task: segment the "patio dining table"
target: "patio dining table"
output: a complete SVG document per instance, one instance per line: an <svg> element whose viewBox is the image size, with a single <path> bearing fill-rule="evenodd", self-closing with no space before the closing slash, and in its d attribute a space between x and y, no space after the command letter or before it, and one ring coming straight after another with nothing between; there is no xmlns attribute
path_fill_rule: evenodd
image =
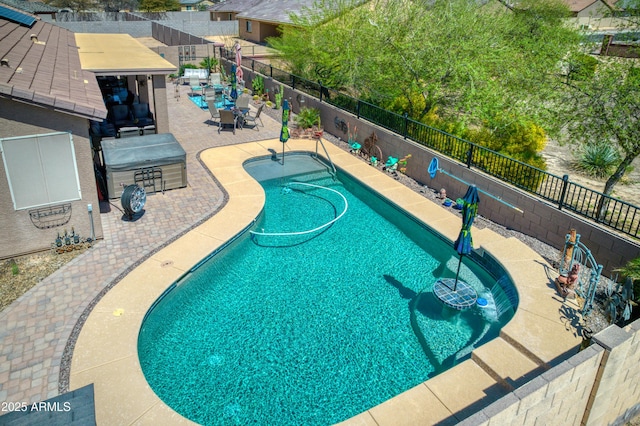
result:
<svg viewBox="0 0 640 426"><path fill-rule="evenodd" d="M230 105L225 105L224 109L232 111L234 115L237 119L236 124L238 129L243 129L244 123L245 123L244 119L246 115L245 111L239 108L235 107L236 106L232 104Z"/></svg>

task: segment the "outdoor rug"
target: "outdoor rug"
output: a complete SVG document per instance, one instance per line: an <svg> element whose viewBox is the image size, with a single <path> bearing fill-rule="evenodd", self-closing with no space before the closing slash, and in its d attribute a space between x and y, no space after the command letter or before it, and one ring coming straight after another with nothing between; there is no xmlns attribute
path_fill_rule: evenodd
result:
<svg viewBox="0 0 640 426"><path fill-rule="evenodd" d="M193 95L189 94L189 99L197 106L201 109L205 110L209 110L207 104L204 99L204 97L198 94Z"/></svg>

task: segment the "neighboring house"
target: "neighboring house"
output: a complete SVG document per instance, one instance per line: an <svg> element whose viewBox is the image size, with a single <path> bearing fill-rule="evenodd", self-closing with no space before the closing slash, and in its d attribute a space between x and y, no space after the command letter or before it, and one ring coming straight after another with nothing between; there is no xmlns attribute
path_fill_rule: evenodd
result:
<svg viewBox="0 0 640 426"><path fill-rule="evenodd" d="M291 14L300 15L304 10L313 8L316 0L286 0L266 1L266 0L238 14L239 37L248 40L258 43L264 43L268 37L278 37L280 34L279 26L292 24Z"/></svg>
<svg viewBox="0 0 640 426"><path fill-rule="evenodd" d="M571 12L573 17L580 18L601 18L605 16L607 12L613 9L616 2L615 0L564 0Z"/></svg>
<svg viewBox="0 0 640 426"><path fill-rule="evenodd" d="M56 14L60 9L44 3L36 1L20 0L0 0L0 6L6 5L24 12L38 16L47 15L51 16L51 18L55 20Z"/></svg>
<svg viewBox="0 0 640 426"><path fill-rule="evenodd" d="M239 38L257 43L265 43L268 37L276 37L280 35L280 26L292 24L291 15L304 15L306 10L312 10L316 4L316 0L228 0L225 2L217 4L210 8L211 20L238 20Z"/></svg>
<svg viewBox="0 0 640 426"><path fill-rule="evenodd" d="M34 16L2 6L0 10L0 126L0 227L7 236L0 240L0 259L51 248L58 234L74 230L84 238L89 237L93 228L95 238L102 238L102 232L92 150L89 137L89 120L102 120L108 115L94 74L82 69L74 33L41 21ZM91 207L93 222L88 211Z"/></svg>
<svg viewBox="0 0 640 426"><path fill-rule="evenodd" d="M210 7L211 20L238 20L239 37L256 43L264 43L268 37L275 37L280 35L279 26L291 24L290 14L301 14L305 8L312 8L316 0L229 0Z"/></svg>
<svg viewBox="0 0 640 426"><path fill-rule="evenodd" d="M214 2L209 0L180 0L179 2L181 7L181 11L193 11L204 10L210 6L214 5Z"/></svg>
<svg viewBox="0 0 640 426"><path fill-rule="evenodd" d="M210 20L215 21L232 21L237 19L237 14L249 9L254 6L262 2L262 0L228 0L216 4L209 8L210 16Z"/></svg>

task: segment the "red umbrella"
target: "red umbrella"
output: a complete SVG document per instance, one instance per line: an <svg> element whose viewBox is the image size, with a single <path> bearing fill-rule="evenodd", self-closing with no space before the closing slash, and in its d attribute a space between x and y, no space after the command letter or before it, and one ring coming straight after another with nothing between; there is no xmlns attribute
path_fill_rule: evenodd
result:
<svg viewBox="0 0 640 426"><path fill-rule="evenodd" d="M239 43L240 42L236 42L235 47L235 56L237 68L236 69L236 74L238 81L243 80L243 71L241 66L242 60L242 56L241 47Z"/></svg>

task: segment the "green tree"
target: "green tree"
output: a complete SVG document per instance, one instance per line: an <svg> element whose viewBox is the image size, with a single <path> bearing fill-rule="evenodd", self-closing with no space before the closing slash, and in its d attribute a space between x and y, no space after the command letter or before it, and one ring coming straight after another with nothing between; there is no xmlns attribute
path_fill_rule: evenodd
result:
<svg viewBox="0 0 640 426"><path fill-rule="evenodd" d="M325 85L346 91L380 105L407 113L414 119L422 120L437 110L438 116L446 121L461 122L463 126L482 126L492 130L509 127L515 122L528 123L548 119L537 106L547 98L552 85L549 79L561 58L579 41L579 35L563 23L569 11L560 0L521 0L516 9L506 7L497 0L491 0L483 4L466 0L374 0L356 7L347 2L322 2L318 12L312 12L303 18L292 18L296 25L282 28L282 37L268 41L283 54L283 58L293 72L311 80L320 80Z"/></svg>
<svg viewBox="0 0 640 426"><path fill-rule="evenodd" d="M564 84L564 89L556 99L554 110L560 121L564 123L565 138L572 141L587 144L602 143L614 145L621 152L621 159L612 175L608 177L603 190L604 194L610 195L616 185L622 178L634 159L640 155L640 70L636 60L630 59L604 57L599 59L595 72L590 78L567 79ZM604 215L607 207L603 198L599 204L600 216Z"/></svg>
<svg viewBox="0 0 640 426"><path fill-rule="evenodd" d="M140 0L139 9L145 12L153 12L176 11L180 11L180 5L178 0Z"/></svg>

